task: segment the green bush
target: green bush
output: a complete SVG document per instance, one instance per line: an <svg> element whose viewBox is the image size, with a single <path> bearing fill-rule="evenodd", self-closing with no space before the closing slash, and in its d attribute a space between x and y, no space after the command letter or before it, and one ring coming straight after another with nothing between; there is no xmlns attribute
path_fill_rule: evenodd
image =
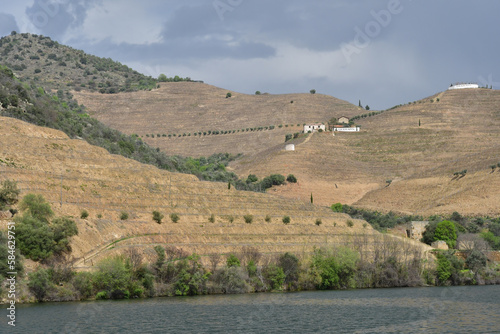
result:
<svg viewBox="0 0 500 334"><path fill-rule="evenodd" d="M211 223L215 223L215 218L214 214L211 214L211 215L208 219L209 222Z"/></svg>
<svg viewBox="0 0 500 334"><path fill-rule="evenodd" d="M153 211L152 216L153 214L153 219L156 223L161 224L162 222L163 217L164 219L164 215L158 211Z"/></svg>
<svg viewBox="0 0 500 334"><path fill-rule="evenodd" d="M126 212L122 211L120 215L120 219L123 220L127 220L129 218L129 214Z"/></svg>
<svg viewBox="0 0 500 334"><path fill-rule="evenodd" d="M240 261L236 255L232 254L231 253L228 257L226 263L228 268L229 267L240 267L241 265Z"/></svg>
<svg viewBox="0 0 500 334"><path fill-rule="evenodd" d="M171 213L170 216L171 221L174 223L178 223L180 219L180 216L179 215L175 213Z"/></svg>
<svg viewBox="0 0 500 334"><path fill-rule="evenodd" d="M349 227L353 227L354 226L354 222L351 220L349 218L346 222L346 225Z"/></svg>
<svg viewBox="0 0 500 334"><path fill-rule="evenodd" d="M287 225L289 224L291 220L289 216L285 216L282 218L282 222L286 225Z"/></svg>
<svg viewBox="0 0 500 334"><path fill-rule="evenodd" d="M457 237L456 228L454 223L450 221L445 220L437 224L434 234L434 241L441 240L445 241L447 244L449 248L454 248L456 243Z"/></svg>
<svg viewBox="0 0 500 334"><path fill-rule="evenodd" d="M7 206L8 205L12 205L17 203L18 201L18 197L20 193L20 191L17 186L17 182L8 180L6 180L1 183L0 194L0 210L4 210Z"/></svg>
<svg viewBox="0 0 500 334"><path fill-rule="evenodd" d="M320 226L322 223L322 221L319 217L317 220L316 218L315 224L316 226Z"/></svg>
<svg viewBox="0 0 500 334"><path fill-rule="evenodd" d="M88 211L84 210L82 210L80 216L81 219L86 219L89 215Z"/></svg>
<svg viewBox="0 0 500 334"><path fill-rule="evenodd" d="M293 183L297 183L297 179L293 174L289 174L286 179L287 182Z"/></svg>
<svg viewBox="0 0 500 334"><path fill-rule="evenodd" d="M48 291L52 284L50 278L48 271L42 268L28 275L29 282L28 283L28 287L30 291L35 297L37 301L43 301L47 295Z"/></svg>
<svg viewBox="0 0 500 334"><path fill-rule="evenodd" d="M128 298L130 295L129 288L132 278L130 271L123 257L119 256L116 256L111 258L107 258L101 261L97 265L97 270L94 274L94 286L97 291L104 292L106 293L106 298L104 298L104 294L100 294L104 299L110 298L113 299L121 299Z"/></svg>
<svg viewBox="0 0 500 334"><path fill-rule="evenodd" d="M253 215L245 215L243 216L245 223L250 224L252 223L253 219Z"/></svg>
<svg viewBox="0 0 500 334"><path fill-rule="evenodd" d="M331 208L333 212L343 212L343 207L341 203L335 203L331 205Z"/></svg>
<svg viewBox="0 0 500 334"><path fill-rule="evenodd" d="M226 95L226 98L231 98L232 97L232 93L228 92Z"/></svg>
<svg viewBox="0 0 500 334"><path fill-rule="evenodd" d="M265 218L265 222L267 222L267 223L271 222L271 216L270 215L266 215Z"/></svg>
<svg viewBox="0 0 500 334"><path fill-rule="evenodd" d="M285 280L286 277L284 271L283 273L283 268L280 267L273 264L271 264L264 268L263 273L265 279L269 285L272 290L282 290Z"/></svg>
<svg viewBox="0 0 500 334"><path fill-rule="evenodd" d="M35 261L45 260L54 255L58 255L71 252L71 248L69 244L70 237L79 233L75 222L69 218L63 217L59 217L50 222L49 217L53 215L52 211L49 204L45 202L44 198L40 195L36 196L29 194L24 197L20 207L23 212L23 216L16 216L16 241L22 254Z"/></svg>
<svg viewBox="0 0 500 334"><path fill-rule="evenodd" d="M42 195L28 194L24 196L19 206L20 210L24 212L25 214L30 216L36 219L44 222L48 222L49 220L54 214L48 202L46 202Z"/></svg>

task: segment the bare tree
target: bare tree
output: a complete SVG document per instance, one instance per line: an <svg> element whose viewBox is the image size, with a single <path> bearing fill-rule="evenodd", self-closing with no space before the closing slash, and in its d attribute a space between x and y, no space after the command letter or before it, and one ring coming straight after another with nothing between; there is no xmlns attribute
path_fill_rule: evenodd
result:
<svg viewBox="0 0 500 334"><path fill-rule="evenodd" d="M211 267L211 272L214 274L217 268L217 267L221 260L221 255L218 253L212 253L210 254L209 255L209 260Z"/></svg>

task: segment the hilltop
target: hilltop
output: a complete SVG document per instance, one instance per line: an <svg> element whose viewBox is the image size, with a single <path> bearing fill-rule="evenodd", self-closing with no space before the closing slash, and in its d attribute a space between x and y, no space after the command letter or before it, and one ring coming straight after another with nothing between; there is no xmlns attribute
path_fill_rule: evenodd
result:
<svg viewBox="0 0 500 334"><path fill-rule="evenodd" d="M0 38L0 63L7 66L13 70L18 78L25 82L32 82L42 86L46 89L59 90L66 92L70 90L82 90L95 91L103 93L115 93L125 91L132 91L155 88L157 80L142 74L116 61L91 55L81 50L77 50L68 46L62 45L48 37L40 35L26 33L16 34Z"/></svg>

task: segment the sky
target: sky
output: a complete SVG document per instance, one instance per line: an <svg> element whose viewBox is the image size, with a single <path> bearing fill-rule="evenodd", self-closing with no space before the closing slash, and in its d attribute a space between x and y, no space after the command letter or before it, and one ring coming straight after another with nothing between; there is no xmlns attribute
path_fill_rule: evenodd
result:
<svg viewBox="0 0 500 334"><path fill-rule="evenodd" d="M0 0L0 36L8 35L13 31L46 35L59 42L98 56L111 58L153 78L159 75L190 77L229 90L249 94L259 91L273 94L292 93L307 93L312 89L356 104L369 105L372 110L379 110L427 97L444 90L453 82L474 82L500 89L500 0L330 0L42 0Z"/></svg>

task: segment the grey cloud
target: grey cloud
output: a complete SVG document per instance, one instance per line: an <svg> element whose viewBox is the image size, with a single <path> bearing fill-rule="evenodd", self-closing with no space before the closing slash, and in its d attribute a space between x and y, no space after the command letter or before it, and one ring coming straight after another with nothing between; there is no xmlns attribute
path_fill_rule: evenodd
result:
<svg viewBox="0 0 500 334"><path fill-rule="evenodd" d="M13 31L19 32L19 28L16 21L15 17L13 15L4 13L0 13L0 36L4 36L9 34Z"/></svg>
<svg viewBox="0 0 500 334"><path fill-rule="evenodd" d="M25 12L32 24L44 34L57 39L63 36L69 28L73 28L82 25L86 17L88 10L94 6L102 3L102 0L65 0L61 2L60 1L46 0L35 0L32 6L26 8Z"/></svg>

